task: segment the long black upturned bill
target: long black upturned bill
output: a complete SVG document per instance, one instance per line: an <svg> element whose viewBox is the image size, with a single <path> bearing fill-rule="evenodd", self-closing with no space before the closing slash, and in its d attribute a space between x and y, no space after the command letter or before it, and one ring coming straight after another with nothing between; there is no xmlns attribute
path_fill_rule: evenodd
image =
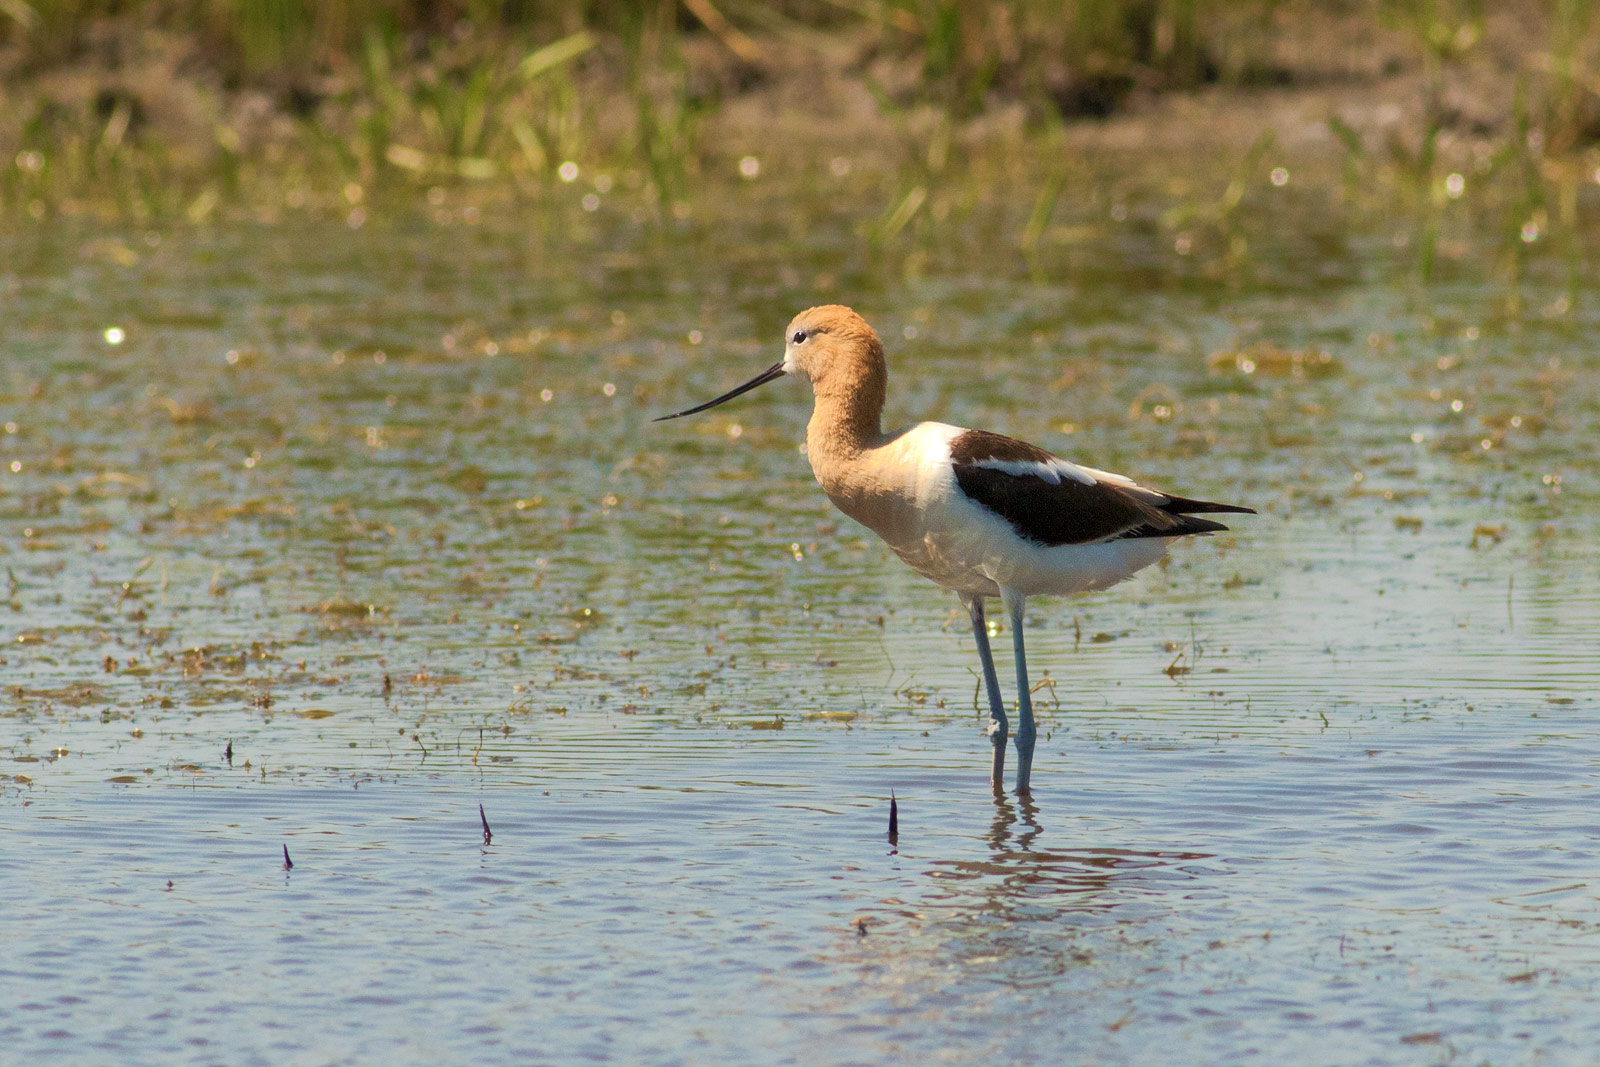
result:
<svg viewBox="0 0 1600 1067"><path fill-rule="evenodd" d="M694 414L719 405L778 377L785 373L782 360L749 381L712 400L685 410L655 418L651 421L658 422Z"/></svg>

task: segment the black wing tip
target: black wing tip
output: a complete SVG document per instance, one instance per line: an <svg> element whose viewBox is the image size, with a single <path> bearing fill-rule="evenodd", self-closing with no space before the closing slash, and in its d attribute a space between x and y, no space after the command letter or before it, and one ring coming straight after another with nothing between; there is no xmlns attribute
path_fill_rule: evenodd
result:
<svg viewBox="0 0 1600 1067"><path fill-rule="evenodd" d="M1159 506L1161 510L1176 515L1211 513L1256 514L1256 509L1246 506L1170 496L1168 502Z"/></svg>
<svg viewBox="0 0 1600 1067"><path fill-rule="evenodd" d="M1222 523L1213 520L1196 518L1191 516L1183 516L1179 528L1181 533L1186 535L1199 534L1207 534L1227 531L1231 528Z"/></svg>
<svg viewBox="0 0 1600 1067"><path fill-rule="evenodd" d="M1175 521L1172 525L1159 527L1151 524L1143 524L1116 535L1112 540L1156 538L1174 538L1209 534L1229 531L1230 527L1214 520L1198 518L1188 515L1179 514L1171 516Z"/></svg>
<svg viewBox="0 0 1600 1067"><path fill-rule="evenodd" d="M1231 528L1220 522L1209 519L1199 518L1189 515L1175 516L1177 523L1175 527L1167 536L1184 536L1208 534L1227 531Z"/></svg>

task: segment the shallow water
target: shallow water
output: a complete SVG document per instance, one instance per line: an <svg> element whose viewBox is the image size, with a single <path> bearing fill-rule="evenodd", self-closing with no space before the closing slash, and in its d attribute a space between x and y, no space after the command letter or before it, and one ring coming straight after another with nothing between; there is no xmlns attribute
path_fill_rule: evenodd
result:
<svg viewBox="0 0 1600 1067"><path fill-rule="evenodd" d="M1025 262L968 231L906 258L870 248L829 204L793 225L757 197L663 234L623 217L452 210L143 233L64 223L4 236L0 551L11 611L0 633L0 863L8 893L0 1039L20 1058L212 1063L514 1058L524 1062L1172 1062L1580 1062L1596 1044L1600 903L1591 880L1599 758L1595 493L1587 477L1600 410L1594 309L1568 306L1561 265L1533 262L1512 315L1503 290L1460 275L1423 289L1370 233L1346 234L1331 252L1316 232L1262 222L1245 275L1216 281L1141 220ZM1030 604L1030 653L1043 729L1031 801L990 797L971 641L955 603L826 506L799 452L808 398L782 382L696 419L654 426L649 417L713 395L772 362L789 314L817 299L848 299L877 324L891 349L891 420L931 417L1004 431L1167 488L1261 508L1113 592ZM901 802L898 846L884 838L891 790Z"/></svg>

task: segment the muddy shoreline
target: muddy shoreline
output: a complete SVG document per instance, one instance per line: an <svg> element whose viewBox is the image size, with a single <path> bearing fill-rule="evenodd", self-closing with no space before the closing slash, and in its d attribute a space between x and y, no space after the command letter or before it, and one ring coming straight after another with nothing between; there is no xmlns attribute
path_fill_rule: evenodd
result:
<svg viewBox="0 0 1600 1067"><path fill-rule="evenodd" d="M442 185L466 197L537 196L578 169L610 171L665 211L741 175L736 166L812 166L836 158L908 183L998 167L1045 174L1067 161L1161 151L1187 163L1174 169L1196 179L1261 142L1331 186L1356 153L1399 167L1428 165L1424 183L1511 151L1532 155L1535 166L1591 170L1600 165L1600 98L1584 90L1562 97L1547 71L1550 29L1537 21L1500 14L1458 29L1463 47L1443 57L1412 26L1388 24L1365 13L1336 16L1300 11L1250 38L1248 65L1228 83L1179 87L1136 68L1111 100L1092 100L1093 78L1039 64L1043 84L1021 91L1000 79L975 102L952 104L929 78L926 54L886 46L884 29L839 24L805 35L680 32L653 61L618 38L582 30L532 53L478 28L447 46L402 39L334 60L241 74L227 69L203 36L139 24L134 18L98 20L82 30L80 47L54 59L34 54L23 37L0 52L0 154L13 161L0 185L0 216L40 218L59 211L155 216L297 201L336 204L353 183L414 198Z"/></svg>

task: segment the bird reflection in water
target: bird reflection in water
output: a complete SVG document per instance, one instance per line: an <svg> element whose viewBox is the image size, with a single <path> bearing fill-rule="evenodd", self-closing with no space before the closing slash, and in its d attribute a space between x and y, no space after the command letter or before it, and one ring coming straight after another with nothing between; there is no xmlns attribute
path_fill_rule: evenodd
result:
<svg viewBox="0 0 1600 1067"><path fill-rule="evenodd" d="M1049 848L1038 803L1032 794L1009 795L995 794L993 819L980 839L985 856L969 859L934 859L872 907L857 918L845 957L864 967L863 981L891 974L901 989L922 973L947 996L973 982L973 989L1049 986L1093 961L1106 944L1126 945L1120 938L1138 929L1150 913L1137 902L1157 903L1163 895L1194 893L1197 884L1229 873L1210 853L1105 847ZM1103 834L1103 830L1054 827L1055 837ZM1095 931L1118 930L1111 942L1090 935Z"/></svg>
<svg viewBox="0 0 1600 1067"><path fill-rule="evenodd" d="M1032 844L1042 831L1042 827L1038 820L1038 807L1030 793L1019 795L1016 804L1003 794L997 794L995 798L995 815L989 835L990 846L997 854L1030 852ZM1022 830L1015 829L1020 821ZM1015 835L1015 846L1011 847Z"/></svg>
<svg viewBox="0 0 1600 1067"><path fill-rule="evenodd" d="M995 814L986 837L991 855L984 859L935 861L930 876L943 882L952 899L970 907L973 890L981 896L980 910L1019 919L1049 919L1068 911L1101 911L1129 901L1130 896L1159 892L1163 882L1189 883L1209 872L1201 864L1212 857L1209 853L1106 847L1051 849L1039 843L1044 829L1038 804L1030 794L994 796Z"/></svg>

